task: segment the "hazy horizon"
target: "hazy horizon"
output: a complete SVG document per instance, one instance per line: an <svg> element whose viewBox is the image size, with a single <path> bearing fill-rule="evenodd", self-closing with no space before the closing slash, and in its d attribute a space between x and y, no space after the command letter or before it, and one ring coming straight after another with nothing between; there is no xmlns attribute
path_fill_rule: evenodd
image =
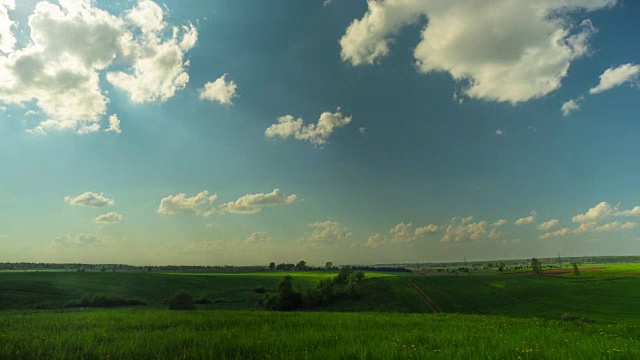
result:
<svg viewBox="0 0 640 360"><path fill-rule="evenodd" d="M640 255L640 160L637 155L640 105L640 3L609 0L519 1L448 2L408 0L392 2L329 0L303 1L181 1L0 0L0 262L105 263L140 265L252 265L304 260L310 264L379 264L523 259L535 257Z"/></svg>

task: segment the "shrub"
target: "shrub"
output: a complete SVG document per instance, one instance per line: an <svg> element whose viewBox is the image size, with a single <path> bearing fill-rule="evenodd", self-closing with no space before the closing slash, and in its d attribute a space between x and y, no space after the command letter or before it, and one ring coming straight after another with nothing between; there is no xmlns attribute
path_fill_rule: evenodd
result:
<svg viewBox="0 0 640 360"><path fill-rule="evenodd" d="M195 304L193 299L190 293L184 290L180 290L170 299L169 304L169 310L195 310Z"/></svg>
<svg viewBox="0 0 640 360"><path fill-rule="evenodd" d="M265 294L267 292L265 288L263 287L259 287L254 289L254 292L262 294Z"/></svg>
<svg viewBox="0 0 640 360"><path fill-rule="evenodd" d="M194 301L195 304L212 304L213 302L212 300L205 296L203 296L195 300Z"/></svg>
<svg viewBox="0 0 640 360"><path fill-rule="evenodd" d="M66 307L110 307L123 306L146 305L147 303L143 300L132 298L128 298L126 299L119 296L108 294L97 294L92 297L90 297L86 294L79 300L69 302L64 305Z"/></svg>
<svg viewBox="0 0 640 360"><path fill-rule="evenodd" d="M573 321L578 319L578 317L572 315L567 313L566 313L561 316L561 320L566 321Z"/></svg>
<svg viewBox="0 0 640 360"><path fill-rule="evenodd" d="M229 299L225 298L217 298L213 300L213 303L229 303L230 301Z"/></svg>

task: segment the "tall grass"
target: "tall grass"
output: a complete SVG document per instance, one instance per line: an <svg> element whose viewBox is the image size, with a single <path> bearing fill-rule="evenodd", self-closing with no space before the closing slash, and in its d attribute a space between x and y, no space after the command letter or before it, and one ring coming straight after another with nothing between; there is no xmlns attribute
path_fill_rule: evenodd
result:
<svg viewBox="0 0 640 360"><path fill-rule="evenodd" d="M472 315L387 314L373 313L294 313L219 311L171 312L167 310L129 309L64 312L5 313L0 320L0 358L21 359L303 359L418 359L433 358L460 359L640 359L640 334L637 327L626 325L591 325L579 323Z"/></svg>

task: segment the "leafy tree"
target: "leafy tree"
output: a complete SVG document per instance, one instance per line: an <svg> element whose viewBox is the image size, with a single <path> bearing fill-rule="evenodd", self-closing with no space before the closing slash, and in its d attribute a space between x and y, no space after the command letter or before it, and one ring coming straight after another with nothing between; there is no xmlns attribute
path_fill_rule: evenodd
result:
<svg viewBox="0 0 640 360"><path fill-rule="evenodd" d="M264 307L271 310L288 311L296 310L301 307L303 303L302 293L294 290L292 282L293 278L292 276L287 275L278 283L278 295L266 296L262 303Z"/></svg>
<svg viewBox="0 0 640 360"><path fill-rule="evenodd" d="M301 261L295 266L295 270L301 271L306 270L307 266L305 261Z"/></svg>
<svg viewBox="0 0 640 360"><path fill-rule="evenodd" d="M170 299L169 304L169 310L195 310L195 303L190 293L184 290L180 290Z"/></svg>
<svg viewBox="0 0 640 360"><path fill-rule="evenodd" d="M537 275L542 275L543 272L542 267L542 263L536 258L532 258L531 263L531 267L533 272Z"/></svg>
<svg viewBox="0 0 640 360"><path fill-rule="evenodd" d="M500 263L498 269L498 270L501 274L503 272L505 267L504 263Z"/></svg>
<svg viewBox="0 0 640 360"><path fill-rule="evenodd" d="M364 279L365 277L365 276L364 272L360 271L359 271L354 274L354 277L356 281L360 281Z"/></svg>
<svg viewBox="0 0 640 360"><path fill-rule="evenodd" d="M350 266L349 267L348 265L341 268L339 273L338 274L333 280L333 284L340 285L344 285L346 284L348 280L350 275L352 275L353 271Z"/></svg>
<svg viewBox="0 0 640 360"><path fill-rule="evenodd" d="M332 262L328 261L330 262L326 262L325 267L327 269L331 269L333 266Z"/></svg>
<svg viewBox="0 0 640 360"><path fill-rule="evenodd" d="M275 262L271 262L269 265L269 270L273 271L276 267L276 266Z"/></svg>
<svg viewBox="0 0 640 360"><path fill-rule="evenodd" d="M577 264L576 263L572 263L574 275L576 276L580 276L580 271Z"/></svg>

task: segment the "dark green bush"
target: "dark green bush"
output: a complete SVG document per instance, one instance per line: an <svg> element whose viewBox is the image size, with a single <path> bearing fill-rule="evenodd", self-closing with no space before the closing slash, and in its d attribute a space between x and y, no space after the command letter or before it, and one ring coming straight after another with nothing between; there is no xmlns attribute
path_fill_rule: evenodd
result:
<svg viewBox="0 0 640 360"><path fill-rule="evenodd" d="M213 302L212 300L205 296L203 296L195 300L194 301L195 304L212 304Z"/></svg>
<svg viewBox="0 0 640 360"><path fill-rule="evenodd" d="M184 290L179 290L169 301L169 310L195 310L195 303L190 293Z"/></svg>

